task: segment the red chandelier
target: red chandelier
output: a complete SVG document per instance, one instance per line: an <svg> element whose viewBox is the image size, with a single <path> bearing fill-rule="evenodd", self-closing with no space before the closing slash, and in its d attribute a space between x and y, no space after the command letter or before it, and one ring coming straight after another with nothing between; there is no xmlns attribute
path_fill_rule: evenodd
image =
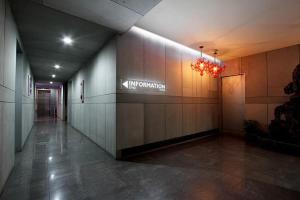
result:
<svg viewBox="0 0 300 200"><path fill-rule="evenodd" d="M205 75L203 74L205 73L215 78L218 78L220 75L225 69L225 65L222 63L220 63L220 64L216 62L217 50L215 50L214 55L214 62L211 62L204 58L202 55L203 46L200 46L201 53L201 57L196 60L196 62L191 64L191 66L192 70L193 70L200 73L201 76Z"/></svg>

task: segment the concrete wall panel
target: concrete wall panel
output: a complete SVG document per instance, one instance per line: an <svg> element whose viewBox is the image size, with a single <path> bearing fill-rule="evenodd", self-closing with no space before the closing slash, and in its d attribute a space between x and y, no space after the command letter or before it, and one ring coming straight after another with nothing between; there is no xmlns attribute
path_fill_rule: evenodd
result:
<svg viewBox="0 0 300 200"><path fill-rule="evenodd" d="M5 18L5 0L0 0L0 85L3 85L4 81L4 73L3 75L4 67L4 62L3 64L4 56L4 30ZM0 187L1 189L1 185Z"/></svg>
<svg viewBox="0 0 300 200"><path fill-rule="evenodd" d="M268 120L268 105L266 104L246 104L245 109L245 116L246 120L255 120L262 124L262 125L267 126Z"/></svg>
<svg viewBox="0 0 300 200"><path fill-rule="evenodd" d="M199 132L205 131L207 127L205 123L206 123L207 116L205 116L204 109L205 104L197 104L196 107L196 130Z"/></svg>
<svg viewBox="0 0 300 200"><path fill-rule="evenodd" d="M218 129L219 127L219 121L220 117L219 112L220 107L219 104L211 104L212 110L212 114L213 112L212 117L212 129Z"/></svg>
<svg viewBox="0 0 300 200"><path fill-rule="evenodd" d="M144 49L143 47L144 55L144 78L145 80L154 81L162 83L165 83L165 64L166 60L165 53L165 45L162 41L158 41L150 38L146 40L144 40ZM161 91L160 94L162 94Z"/></svg>
<svg viewBox="0 0 300 200"><path fill-rule="evenodd" d="M143 145L144 143L144 105L142 104L134 104L118 103L117 106L117 145L118 149L123 149L136 146Z"/></svg>
<svg viewBox="0 0 300 200"><path fill-rule="evenodd" d="M197 94L197 96L204 97L210 97L210 79L211 79L209 75L205 74L201 77L201 89L200 93Z"/></svg>
<svg viewBox="0 0 300 200"><path fill-rule="evenodd" d="M190 97L191 97L195 96L195 92L193 89L195 88L196 90L196 85L192 85L194 84L194 78L198 77L196 76L197 74L194 75L194 71L192 70L191 69L191 63L196 59L195 56L191 55L187 53L183 53L182 56L182 82L183 92L183 96Z"/></svg>
<svg viewBox="0 0 300 200"><path fill-rule="evenodd" d="M90 133L90 123L89 125L90 119L90 114L89 110L90 104L84 104L82 105L83 111L83 130L82 132L86 134L86 136L90 138L91 139L92 139Z"/></svg>
<svg viewBox="0 0 300 200"><path fill-rule="evenodd" d="M106 104L105 107L105 114L106 118L105 123L105 149L115 157L116 157L116 144L117 140L116 135L116 104L114 103L110 103L112 104Z"/></svg>
<svg viewBox="0 0 300 200"><path fill-rule="evenodd" d="M204 94L202 86L202 82L203 76L202 76L197 72L193 72L193 76L194 76L193 80L195 84L192 86L195 88L195 92L196 92L194 96L195 97L202 97L203 93Z"/></svg>
<svg viewBox="0 0 300 200"><path fill-rule="evenodd" d="M197 111L196 112L196 132L200 132L212 130L218 128L218 123L219 117L218 112L219 114L218 108L219 110L218 104L197 104L196 107Z"/></svg>
<svg viewBox="0 0 300 200"><path fill-rule="evenodd" d="M247 87L245 89L245 93L246 97L252 97L267 96L268 87L267 78L267 58L266 53L260 53L262 54L258 54L242 58L242 64L243 72L245 72L245 83Z"/></svg>
<svg viewBox="0 0 300 200"><path fill-rule="evenodd" d="M105 70L105 94L111 94L116 93L116 71L117 60L116 59L117 53L116 40L114 40L106 49L106 50L104 54L105 58L109 58L107 59L106 60L106 66L115 66L113 67L106 67Z"/></svg>
<svg viewBox="0 0 300 200"><path fill-rule="evenodd" d="M105 104L96 104L96 131L97 135L96 142L99 146L104 147L105 147L105 143L106 129L106 117Z"/></svg>
<svg viewBox="0 0 300 200"><path fill-rule="evenodd" d="M145 144L151 143L159 141L165 140L165 130L166 132L165 124L166 126L165 119L165 108L164 104L145 104L144 112L145 120L145 130L144 128L145 134Z"/></svg>
<svg viewBox="0 0 300 200"><path fill-rule="evenodd" d="M209 84L209 97L217 98L219 94L218 91L218 83L219 79L217 78L210 77Z"/></svg>
<svg viewBox="0 0 300 200"><path fill-rule="evenodd" d="M90 132L90 136L93 141L97 143L97 131L96 133L97 129L97 113L95 112L97 107L97 104L90 104L89 107L90 118L89 122Z"/></svg>
<svg viewBox="0 0 300 200"><path fill-rule="evenodd" d="M214 121L213 110L211 104L203 104L202 107L202 113L204 117L203 118L203 122L202 122L204 126L204 130L209 130L213 129L213 119Z"/></svg>
<svg viewBox="0 0 300 200"><path fill-rule="evenodd" d="M15 96L14 90L12 90L8 88L4 87L1 84L0 87L0 101L5 102L14 102L14 97L15 99L14 94Z"/></svg>
<svg viewBox="0 0 300 200"><path fill-rule="evenodd" d="M237 58L235 59L229 60L225 62L226 67L227 66L225 71L222 74L222 76L229 76L241 74L242 70L241 72L241 58Z"/></svg>
<svg viewBox="0 0 300 200"><path fill-rule="evenodd" d="M196 111L197 107L196 104L183 104L183 135L187 135L192 134L197 132L197 126L196 122L197 120Z"/></svg>
<svg viewBox="0 0 300 200"><path fill-rule="evenodd" d="M24 103L22 107L22 145L23 147L28 137L33 126L34 120L34 103Z"/></svg>
<svg viewBox="0 0 300 200"><path fill-rule="evenodd" d="M182 78L181 59L181 53L179 49L175 47L171 46L166 46L166 95L173 96L182 96Z"/></svg>
<svg viewBox="0 0 300 200"><path fill-rule="evenodd" d="M292 81L292 72L296 65L299 64L299 49L297 45L285 48L272 51L267 53L268 65L268 95L271 96L283 96L285 95L283 89L288 83Z"/></svg>
<svg viewBox="0 0 300 200"><path fill-rule="evenodd" d="M165 139L169 139L178 137L182 136L182 104L167 104L166 106L165 104L166 114L166 134Z"/></svg>
<svg viewBox="0 0 300 200"><path fill-rule="evenodd" d="M15 147L14 142L15 144L14 129L14 115L15 117L14 110L14 103L3 103L2 106L2 120L5 120L2 124L1 134L2 136L1 159L1 163L2 167L1 166L2 174L1 172L2 178L2 185L4 184L10 173L10 172L14 165L15 155Z"/></svg>
<svg viewBox="0 0 300 200"><path fill-rule="evenodd" d="M4 75L4 86L5 86L10 89L14 90L15 89L15 85L16 65L16 46L17 32L16 28L10 8L8 4L6 4L6 8L5 29L4 28L5 33L5 37L4 46L5 46L4 51L5 49L4 56L4 71L3 69Z"/></svg>
<svg viewBox="0 0 300 200"><path fill-rule="evenodd" d="M122 38L123 39L118 40L117 57L119 68L118 66L117 76L117 80L124 78L137 79L141 79L142 76L143 78L143 40L142 36L137 34L133 32L129 32L125 34L124 34Z"/></svg>
<svg viewBox="0 0 300 200"><path fill-rule="evenodd" d="M2 190L4 183L5 179L5 175L2 168L3 168L2 166L4 161L3 156L3 133L1 133L0 136L0 157L1 155L0 160L0 191ZM3 104L0 100L0 126L2 130L3 128Z"/></svg>

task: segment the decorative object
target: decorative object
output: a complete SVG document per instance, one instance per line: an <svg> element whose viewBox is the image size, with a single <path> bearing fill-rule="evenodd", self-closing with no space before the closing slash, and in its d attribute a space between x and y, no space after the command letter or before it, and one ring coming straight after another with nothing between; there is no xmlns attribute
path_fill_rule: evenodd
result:
<svg viewBox="0 0 300 200"><path fill-rule="evenodd" d="M200 74L202 77L206 71L207 72L209 68L210 63L209 62L209 61L204 58L202 54L204 46L200 46L201 57L197 59L195 63L193 64L192 62L191 67L194 71L201 73Z"/></svg>
<svg viewBox="0 0 300 200"><path fill-rule="evenodd" d="M218 64L216 61L217 53L218 55L218 51L219 50L215 49L214 54L214 62L212 63L210 63L208 70L208 72L212 77L217 78L219 77L221 73L225 70L225 65L222 63Z"/></svg>
<svg viewBox="0 0 300 200"><path fill-rule="evenodd" d="M291 95L289 101L281 105L276 107L274 113L275 119L271 121L268 131L262 129L258 122L251 121L245 121L245 125L246 139L251 142L260 145L260 146L270 148L274 150L300 155L300 64L298 64L293 72L293 81L288 84L284 89L285 94Z"/></svg>
<svg viewBox="0 0 300 200"><path fill-rule="evenodd" d="M27 94L29 97L32 93L32 78L28 73L27 75Z"/></svg>
<svg viewBox="0 0 300 200"><path fill-rule="evenodd" d="M31 75L30 77L29 86L29 90L30 96L32 93L33 83L33 79Z"/></svg>
<svg viewBox="0 0 300 200"><path fill-rule="evenodd" d="M276 107L274 113L275 119L271 121L271 123L269 127L270 133L273 137L279 140L289 141L296 142L300 143L300 64L298 64L293 72L293 81L288 84L284 89L285 94L290 95L290 100L282 105Z"/></svg>
<svg viewBox="0 0 300 200"><path fill-rule="evenodd" d="M84 80L82 80L80 84L80 95L81 103L84 103Z"/></svg>
<svg viewBox="0 0 300 200"><path fill-rule="evenodd" d="M202 56L203 48L205 47L201 46L199 46L201 54L200 58L197 59L196 62L191 64L191 66L192 70L193 70L200 73L200 74L202 77L205 73L215 78L218 78L220 75L225 69L225 65L222 63L217 63L216 60L217 55L218 51L217 48L214 52L214 62L210 62Z"/></svg>

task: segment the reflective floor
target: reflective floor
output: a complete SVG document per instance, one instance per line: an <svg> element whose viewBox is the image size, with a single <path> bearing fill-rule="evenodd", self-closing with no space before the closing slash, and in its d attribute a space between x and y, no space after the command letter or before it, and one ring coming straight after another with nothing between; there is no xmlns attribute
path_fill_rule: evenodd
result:
<svg viewBox="0 0 300 200"><path fill-rule="evenodd" d="M32 199L49 199L54 200L75 199L147 199L151 200L162 199L198 199L210 200L221 199L247 199L252 200L264 199L271 200L278 199L283 200L300 199L300 158L292 156L276 153L245 145L243 141L227 137L222 137L189 143L142 155L126 161L116 161L93 143L76 131L62 122L38 122L34 127L23 152L17 155L15 167L4 189L1 199L17 200Z"/></svg>

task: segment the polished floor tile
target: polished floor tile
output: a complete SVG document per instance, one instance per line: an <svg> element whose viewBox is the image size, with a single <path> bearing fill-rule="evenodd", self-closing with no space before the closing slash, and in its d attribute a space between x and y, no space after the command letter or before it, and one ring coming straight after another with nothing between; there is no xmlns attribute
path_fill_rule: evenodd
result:
<svg viewBox="0 0 300 200"><path fill-rule="evenodd" d="M211 200L224 199L243 199L256 200L265 199L296 200L300 199L300 158L273 152L247 145L241 140L229 137L220 137L196 141L167 148L133 157L125 161L116 161L91 141L63 122L62 121L39 121L35 125L23 151L17 155L15 167L6 184L0 199L18 200L35 199L59 200L72 199L88 200L93 199L118 199L122 200L131 199L163 199Z"/></svg>

